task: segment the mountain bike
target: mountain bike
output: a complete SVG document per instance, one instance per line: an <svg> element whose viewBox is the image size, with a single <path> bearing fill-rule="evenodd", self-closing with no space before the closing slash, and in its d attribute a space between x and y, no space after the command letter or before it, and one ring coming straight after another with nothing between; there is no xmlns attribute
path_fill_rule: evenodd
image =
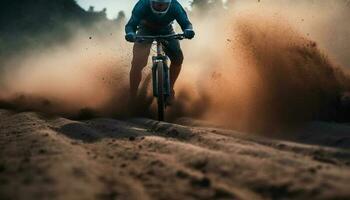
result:
<svg viewBox="0 0 350 200"><path fill-rule="evenodd" d="M158 121L164 121L164 115L167 104L166 103L167 99L171 95L170 86L170 80L168 62L168 58L165 54L163 47L163 43L165 43L169 40L175 39L180 40L185 39L184 34L172 34L168 35L148 36L136 36L136 42L142 42L146 41L151 42L157 47L156 55L152 56L152 78L153 96L157 98L158 116Z"/></svg>

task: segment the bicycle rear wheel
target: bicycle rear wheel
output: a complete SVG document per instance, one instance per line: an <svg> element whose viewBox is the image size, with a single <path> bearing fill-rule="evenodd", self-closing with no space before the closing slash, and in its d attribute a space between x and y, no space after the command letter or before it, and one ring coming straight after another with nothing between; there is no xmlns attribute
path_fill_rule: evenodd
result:
<svg viewBox="0 0 350 200"><path fill-rule="evenodd" d="M158 94L157 98L158 112L158 120L160 121L164 121L165 104L165 100L164 81L164 65L162 62L158 62L157 65L157 88Z"/></svg>

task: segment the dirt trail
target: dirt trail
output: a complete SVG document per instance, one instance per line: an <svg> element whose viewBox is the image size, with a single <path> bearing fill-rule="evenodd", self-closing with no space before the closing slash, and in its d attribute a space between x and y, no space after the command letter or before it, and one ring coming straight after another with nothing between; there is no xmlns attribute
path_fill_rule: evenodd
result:
<svg viewBox="0 0 350 200"><path fill-rule="evenodd" d="M237 132L215 128L193 127L162 123L145 119L137 119L126 121L121 121L110 119L97 119L85 121L76 121L55 117L49 117L35 113L14 113L0 109L0 199L24 199L28 200L53 199L198 199L343 199L350 199L350 192L348 186L350 182L350 152L345 148L332 148L288 142L257 137Z"/></svg>

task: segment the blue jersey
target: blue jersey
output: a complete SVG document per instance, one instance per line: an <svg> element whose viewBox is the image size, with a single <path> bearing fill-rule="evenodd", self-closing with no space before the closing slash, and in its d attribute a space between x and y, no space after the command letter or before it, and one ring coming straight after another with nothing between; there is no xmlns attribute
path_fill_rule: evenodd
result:
<svg viewBox="0 0 350 200"><path fill-rule="evenodd" d="M139 30L155 33L161 34L165 34L173 32L172 24L175 19L178 22L182 29L183 30L192 29L192 25L188 18L185 10L177 0L172 0L168 11L165 15L161 16L157 15L152 11L151 6L150 0L139 0L132 11L132 15L129 21L126 25L125 30L126 33L135 32Z"/></svg>

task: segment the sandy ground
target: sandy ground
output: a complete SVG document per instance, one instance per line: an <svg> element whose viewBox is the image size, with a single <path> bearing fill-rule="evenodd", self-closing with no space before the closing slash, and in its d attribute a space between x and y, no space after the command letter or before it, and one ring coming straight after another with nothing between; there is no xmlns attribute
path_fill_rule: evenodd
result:
<svg viewBox="0 0 350 200"><path fill-rule="evenodd" d="M57 117L48 117L40 114L28 112L22 113L14 113L0 109L0 200L20 199L30 200L53 199L69 200L74 199L88 200L93 199L241 199L253 200L266 199L350 199L350 164L349 135L350 126L323 123L319 122L310 124L293 139L315 144L310 145L258 137L223 129L175 125L144 119L121 121L110 119L98 119L83 121L74 121ZM327 131L338 133L327 138ZM323 137L315 137L318 133Z"/></svg>

